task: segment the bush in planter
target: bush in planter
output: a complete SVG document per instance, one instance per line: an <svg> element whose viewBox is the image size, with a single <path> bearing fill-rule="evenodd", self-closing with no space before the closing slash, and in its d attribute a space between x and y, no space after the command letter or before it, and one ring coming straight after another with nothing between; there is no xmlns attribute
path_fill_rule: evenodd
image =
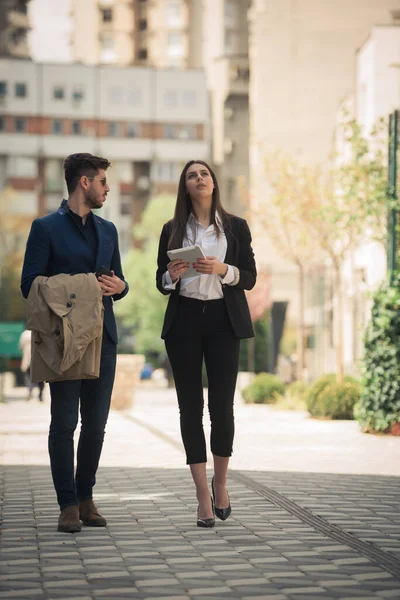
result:
<svg viewBox="0 0 400 600"><path fill-rule="evenodd" d="M371 317L364 336L363 387L360 400L355 407L355 417L365 432L387 432L400 421L400 275L398 274L394 277L393 288L387 283L382 284L375 294Z"/></svg>
<svg viewBox="0 0 400 600"><path fill-rule="evenodd" d="M344 381L342 382L332 381L324 386L318 395L312 406L312 410L308 410L313 417L323 417L333 419L354 419L354 410L355 404L360 400L360 385L355 381Z"/></svg>
<svg viewBox="0 0 400 600"><path fill-rule="evenodd" d="M312 416L322 416L317 414L320 409L316 408L319 402L319 397L326 387L336 382L337 379L336 374L327 374L318 378L309 388L307 394L306 401L307 409ZM356 379L350 376L346 375L344 378L344 382L357 383Z"/></svg>
<svg viewBox="0 0 400 600"><path fill-rule="evenodd" d="M277 397L277 407L283 410L306 410L306 400L309 388L309 386L307 383L300 381L294 381L286 387L284 394Z"/></svg>
<svg viewBox="0 0 400 600"><path fill-rule="evenodd" d="M285 386L281 379L274 375L267 373L259 373L249 385L242 389L242 396L245 402L250 403L275 403L277 394L283 394Z"/></svg>

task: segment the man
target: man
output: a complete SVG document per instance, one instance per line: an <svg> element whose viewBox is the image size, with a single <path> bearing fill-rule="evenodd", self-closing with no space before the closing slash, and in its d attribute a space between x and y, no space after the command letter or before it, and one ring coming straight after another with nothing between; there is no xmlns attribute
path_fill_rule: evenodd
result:
<svg viewBox="0 0 400 600"><path fill-rule="evenodd" d="M51 421L49 435L49 450L52 476L61 512L58 525L58 531L74 533L81 530L81 520L85 525L102 527L106 526L106 519L99 514L92 495L108 416L115 373L117 334L112 302L123 298L129 291L122 273L117 232L114 224L92 213L92 209L101 209L111 188L107 184L106 171L110 164L107 159L84 153L68 155L64 163L65 176L68 192L68 199L63 201L58 211L33 221L27 244L22 274L21 291L27 299L33 280L40 275L49 277L62 273L95 273L103 266L112 271L112 276L102 275L98 280L103 293L104 315L103 335L99 378L50 382L51 404ZM77 469L74 477L74 454L73 437L78 420L80 400L81 430L77 453Z"/></svg>

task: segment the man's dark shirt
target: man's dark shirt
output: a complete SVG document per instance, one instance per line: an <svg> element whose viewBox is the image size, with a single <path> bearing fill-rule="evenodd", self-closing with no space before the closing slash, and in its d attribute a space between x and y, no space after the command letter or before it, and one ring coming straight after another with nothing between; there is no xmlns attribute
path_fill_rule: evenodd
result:
<svg viewBox="0 0 400 600"><path fill-rule="evenodd" d="M93 214L91 211L88 213L85 225L83 224L82 217L75 213L70 209L68 213L75 222L80 231L82 232L89 244L91 248L93 256L93 272L95 269L95 262L97 254L98 246L98 240L96 231L93 219L94 219Z"/></svg>

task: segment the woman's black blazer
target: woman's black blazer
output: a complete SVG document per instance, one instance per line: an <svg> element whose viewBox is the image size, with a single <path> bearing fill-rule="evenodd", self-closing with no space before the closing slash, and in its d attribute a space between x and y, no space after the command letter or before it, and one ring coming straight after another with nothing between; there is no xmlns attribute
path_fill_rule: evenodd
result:
<svg viewBox="0 0 400 600"><path fill-rule="evenodd" d="M249 338L254 337L254 333L249 310L244 290L250 290L255 286L257 274L253 251L251 245L251 234L247 223L244 219L231 215L225 233L227 240L227 250L224 263L238 267L240 274L240 279L236 286L222 285L225 302L234 332L238 338ZM170 295L165 315L161 338L165 339L171 326L177 307L179 298L180 280L173 291L165 290L162 285L163 274L167 271L167 266L170 260L167 254L169 240L172 227L172 221L168 221L163 227L160 238L158 254L158 266L156 274L156 282L158 290L165 295Z"/></svg>

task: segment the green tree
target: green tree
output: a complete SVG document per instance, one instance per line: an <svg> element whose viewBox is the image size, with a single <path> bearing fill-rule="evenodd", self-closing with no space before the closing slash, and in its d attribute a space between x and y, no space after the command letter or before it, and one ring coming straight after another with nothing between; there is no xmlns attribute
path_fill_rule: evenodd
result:
<svg viewBox="0 0 400 600"><path fill-rule="evenodd" d="M124 261L124 273L131 290L124 301L115 305L116 314L121 320L124 326L131 328L135 338L135 351L147 354L155 352L161 354L165 352L164 344L160 337L167 299L156 289L155 278L159 238L163 224L173 216L175 200L172 196L162 195L150 200L143 213L141 223L135 227L133 234L134 240L140 243L140 248L134 248L129 252Z"/></svg>
<svg viewBox="0 0 400 600"><path fill-rule="evenodd" d="M21 272L23 261L24 249L32 218L15 210L19 203L18 193L10 187L3 189L0 195L0 306L1 320L13 321L23 320L25 316L25 305L19 289Z"/></svg>
<svg viewBox="0 0 400 600"><path fill-rule="evenodd" d="M299 356L299 379L304 362L304 280L307 269L317 256L320 261L326 257L330 257L335 279L336 360L338 381L343 380L344 367L343 354L343 285L342 278L343 266L351 251L359 248L362 243L372 240L384 241L386 233L386 190L387 170L384 149L384 123L380 121L371 132L364 132L358 123L344 114L338 132L342 138L344 150L330 165L303 165L293 157L280 153L265 157L265 173L270 188L269 203L262 213L256 216L261 219L272 241L280 254L297 266L299 277L299 306L297 352Z"/></svg>
<svg viewBox="0 0 400 600"><path fill-rule="evenodd" d="M309 194L310 178L309 169L287 154L281 152L266 156L264 164L266 178L270 187L269 203L266 210L259 215L272 242L280 255L296 266L298 275L298 284L299 306L297 320L297 379L302 380L305 368L305 279L307 272L312 266L315 261L315 257L320 255L317 251L318 245L315 237L307 225L306 215L316 208L314 196Z"/></svg>

